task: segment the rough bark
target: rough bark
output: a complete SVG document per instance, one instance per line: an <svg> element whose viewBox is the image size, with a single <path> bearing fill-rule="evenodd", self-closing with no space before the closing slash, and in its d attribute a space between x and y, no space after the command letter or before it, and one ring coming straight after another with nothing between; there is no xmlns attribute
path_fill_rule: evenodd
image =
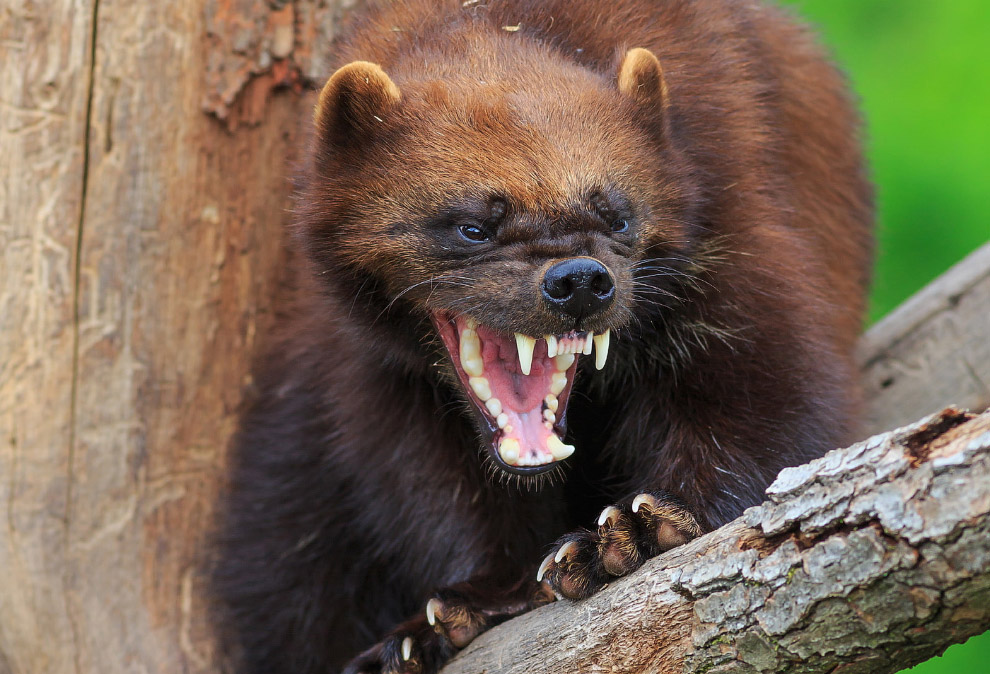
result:
<svg viewBox="0 0 990 674"><path fill-rule="evenodd" d="M574 673L581 672L750 674L758 672L873 674L895 672L941 652L948 646L990 628L990 412L977 417L950 409L903 429L882 434L802 466L784 470L768 491L769 500L726 526L648 563L643 569L582 602L561 601L515 619L483 635L444 668L444 674Z"/></svg>

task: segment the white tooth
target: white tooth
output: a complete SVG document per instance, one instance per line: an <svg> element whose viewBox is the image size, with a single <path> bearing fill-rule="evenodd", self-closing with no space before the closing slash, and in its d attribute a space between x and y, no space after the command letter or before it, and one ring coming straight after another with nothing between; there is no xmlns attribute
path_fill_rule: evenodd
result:
<svg viewBox="0 0 990 674"><path fill-rule="evenodd" d="M594 336L595 352L595 366L597 370L602 370L606 363L608 354L610 339L610 330L606 330L604 333Z"/></svg>
<svg viewBox="0 0 990 674"><path fill-rule="evenodd" d="M545 397L544 402L547 406L548 409L555 413L558 410L559 402L555 395L548 395Z"/></svg>
<svg viewBox="0 0 990 674"><path fill-rule="evenodd" d="M489 381L485 377L477 376L469 377L469 384L477 397L478 397L483 403L492 398L492 394Z"/></svg>
<svg viewBox="0 0 990 674"><path fill-rule="evenodd" d="M413 642L411 637L406 637L403 641L401 645L402 657L403 661L407 661L410 659Z"/></svg>
<svg viewBox="0 0 990 674"><path fill-rule="evenodd" d="M553 431L553 426L554 426L553 422L549 421L545 421L544 420L543 425L548 431Z"/></svg>
<svg viewBox="0 0 990 674"><path fill-rule="evenodd" d="M593 339L594 333L589 333L585 339L583 346L583 355L589 355L592 353Z"/></svg>
<svg viewBox="0 0 990 674"><path fill-rule="evenodd" d="M480 339L471 331L466 330L461 332L461 337L459 347L459 353L462 367L469 376L481 376L483 373L483 361L481 355Z"/></svg>
<svg viewBox="0 0 990 674"><path fill-rule="evenodd" d="M505 413L501 413L497 415L496 422L499 428L504 429L508 422L508 417Z"/></svg>
<svg viewBox="0 0 990 674"><path fill-rule="evenodd" d="M555 372L551 377L550 392L556 396L562 392L567 383L566 372Z"/></svg>
<svg viewBox="0 0 990 674"><path fill-rule="evenodd" d="M564 444L562 441L556 434L551 434L546 441L547 448L555 460L561 460L566 458L573 454L575 450L575 446Z"/></svg>
<svg viewBox="0 0 990 674"><path fill-rule="evenodd" d="M466 327L473 330L477 328L477 324L476 320L471 317L467 317L465 321Z"/></svg>
<svg viewBox="0 0 990 674"><path fill-rule="evenodd" d="M569 353L565 353L555 357L554 359L555 367L558 372L564 372L569 369L575 360L575 356Z"/></svg>
<svg viewBox="0 0 990 674"><path fill-rule="evenodd" d="M536 342L534 338L518 333L514 333L516 342L519 361L521 370L523 374L528 376L530 374L533 355Z"/></svg>
<svg viewBox="0 0 990 674"><path fill-rule="evenodd" d="M519 458L519 443L517 439L513 438L504 438L499 446L499 453L502 459L507 463L511 465L515 465Z"/></svg>
<svg viewBox="0 0 990 674"><path fill-rule="evenodd" d="M499 399L492 397L484 403L486 407L493 417L497 417L502 414L502 406Z"/></svg>
<svg viewBox="0 0 990 674"><path fill-rule="evenodd" d="M471 377L479 377L484 374L483 362L480 357L465 358L461 357L461 365L465 372Z"/></svg>
<svg viewBox="0 0 990 674"><path fill-rule="evenodd" d="M548 357L553 357L557 355L558 344L555 336L551 335L545 335L545 340L547 344L547 353Z"/></svg>
<svg viewBox="0 0 990 674"><path fill-rule="evenodd" d="M555 413L548 408L543 411L543 417L546 421L551 422L556 422Z"/></svg>
<svg viewBox="0 0 990 674"><path fill-rule="evenodd" d="M508 424L504 427L504 431L508 434L512 434L514 431L514 426L510 424Z"/></svg>

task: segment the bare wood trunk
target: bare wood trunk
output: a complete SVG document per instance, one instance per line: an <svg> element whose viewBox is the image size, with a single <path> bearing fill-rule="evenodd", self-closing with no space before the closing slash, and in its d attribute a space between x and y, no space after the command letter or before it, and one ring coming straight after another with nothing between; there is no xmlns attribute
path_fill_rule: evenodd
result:
<svg viewBox="0 0 990 674"><path fill-rule="evenodd" d="M562 601L521 616L481 636L444 669L444 674L520 674L538 671L550 674L579 672L752 674L758 672L877 674L896 672L943 651L947 646L990 628L990 412L976 418L951 410L899 431L883 434L800 467L784 470L768 492L770 500L720 529L651 561L641 570L582 602Z"/></svg>
<svg viewBox="0 0 990 674"><path fill-rule="evenodd" d="M313 46L327 43L340 2L269 3L251 0L114 3L107 0L11 0L0 11L0 413L0 672L24 674L75 672L215 672L198 573L204 557L204 538L255 342L271 314L289 193L287 174L308 104L299 94L308 78L322 69Z"/></svg>

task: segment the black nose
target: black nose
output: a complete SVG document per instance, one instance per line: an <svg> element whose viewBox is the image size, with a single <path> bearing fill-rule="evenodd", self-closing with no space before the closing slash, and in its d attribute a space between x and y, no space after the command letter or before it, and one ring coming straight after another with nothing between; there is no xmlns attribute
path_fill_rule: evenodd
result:
<svg viewBox="0 0 990 674"><path fill-rule="evenodd" d="M604 311L612 302L614 295L614 283L606 267L595 259L584 257L563 260L552 265L545 274L542 284L542 291L546 301L559 312L578 319L589 317Z"/></svg>

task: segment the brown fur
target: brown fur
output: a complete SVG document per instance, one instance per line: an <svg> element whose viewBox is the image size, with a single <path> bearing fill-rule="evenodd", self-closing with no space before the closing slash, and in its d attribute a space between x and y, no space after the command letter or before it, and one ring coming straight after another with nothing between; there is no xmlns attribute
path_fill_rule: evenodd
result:
<svg viewBox="0 0 990 674"><path fill-rule="evenodd" d="M705 528L717 527L757 501L776 472L851 439L859 403L852 352L862 321L871 250L872 198L859 151L858 124L841 78L802 28L777 8L734 0L488 0L476 3L407 0L362 13L333 48L335 73L320 98L308 165L299 184L294 235L299 248L296 294L258 375L258 394L239 431L216 585L245 671L331 672L422 607L435 590L467 583L447 598L448 606L505 606L505 616L535 601L518 578L531 578L551 542L574 527L591 525L601 508L645 491L675 493ZM577 255L600 259L615 276L616 301L579 328L616 331L609 363L601 373L583 365L570 402L568 438L578 447L565 468L540 481L509 480L480 456L477 425L428 317L435 310L469 313L500 332L561 333L575 326L538 303L535 289L551 261ZM665 549L685 531L672 507L652 524L654 542L617 558L600 541L560 565L625 571L628 560ZM413 661L430 672L453 651L418 619ZM473 248L450 238L452 223L498 219L495 243ZM358 664L378 671L397 669L396 643L385 642ZM634 224L628 236L610 234L608 219L628 216ZM593 575L562 577L554 581L594 591Z"/></svg>

